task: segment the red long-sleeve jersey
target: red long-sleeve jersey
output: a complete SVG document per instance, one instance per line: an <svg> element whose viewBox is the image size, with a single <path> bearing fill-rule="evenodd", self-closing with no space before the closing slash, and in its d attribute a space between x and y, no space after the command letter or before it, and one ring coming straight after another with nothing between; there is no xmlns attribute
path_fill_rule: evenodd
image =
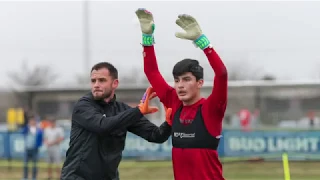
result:
<svg viewBox="0 0 320 180"><path fill-rule="evenodd" d="M210 96L206 99L203 98L193 105L183 107L181 111L180 118L185 124L191 123L190 120L194 119L198 110L200 105L202 105L201 110L204 123L207 130L213 137L220 137L222 129L222 121L225 112L227 101L227 71L225 66L218 55L213 48L209 47L203 50L204 51L215 74L212 92ZM222 170L222 166L219 160L217 151L212 149L192 148L177 148L173 147L172 152L173 167L175 180L223 180ZM182 105L182 102L180 101L174 88L168 85L160 73L158 67L155 52L153 46L144 47L144 71L150 83L156 92L161 102L167 107L171 107L173 116Z"/></svg>

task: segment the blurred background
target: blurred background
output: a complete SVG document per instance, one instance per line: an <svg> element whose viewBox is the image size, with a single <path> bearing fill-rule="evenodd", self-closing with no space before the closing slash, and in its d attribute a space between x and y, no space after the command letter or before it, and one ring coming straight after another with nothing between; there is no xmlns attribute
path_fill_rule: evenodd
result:
<svg viewBox="0 0 320 180"><path fill-rule="evenodd" d="M320 2L294 1L175 1L169 2L143 1L25 1L21 2L9 1L0 1L0 133L0 179L22 179L22 162L24 151L24 139L21 131L27 124L29 115L35 116L39 126L44 129L48 126L47 117L57 117L57 124L64 129L66 136L61 146L63 158L68 147L73 103L90 90L89 74L92 65L105 60L116 66L119 72L120 86L117 92L117 99L135 107L149 84L143 72L141 40L140 28L134 12L137 8L144 7L153 12L157 26L155 34L156 50L160 70L169 84L173 84L171 72L175 63L184 58L193 58L199 60L205 70L205 84L201 93L206 98L212 90L214 74L203 52L195 48L191 43L175 38L174 33L181 30L174 23L178 15L182 13L190 14L197 18L202 28L227 66L229 78L228 105L223 124L223 136L220 142L219 153L227 180L272 180L283 179L282 153L287 152L290 160L291 176L292 180L311 180L320 179L319 165L320 151L320 64L319 59L320 33ZM171 140L161 144L152 144L132 134L128 134L120 173L123 180L165 179L173 179L171 163ZM153 104L160 107L160 112L150 115L150 120L159 126L164 120L164 109L157 99ZM46 157L46 147L41 147L40 179L46 177L46 163L41 161Z"/></svg>

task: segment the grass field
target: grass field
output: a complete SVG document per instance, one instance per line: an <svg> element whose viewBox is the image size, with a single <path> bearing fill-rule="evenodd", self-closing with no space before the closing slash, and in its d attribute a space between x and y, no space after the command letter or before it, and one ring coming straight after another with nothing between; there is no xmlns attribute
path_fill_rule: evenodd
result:
<svg viewBox="0 0 320 180"><path fill-rule="evenodd" d="M226 180L283 180L283 173L282 162L229 162L223 164L225 176ZM127 161L123 161L120 166L120 170L121 180L173 180L172 166L170 161L156 162L143 162ZM320 162L290 162L291 180L319 180L320 174L319 168L320 166ZM6 180L21 179L22 175L22 163L18 161L11 162L12 169L9 171L7 161L0 161L0 180ZM39 180L46 179L46 163L39 163Z"/></svg>

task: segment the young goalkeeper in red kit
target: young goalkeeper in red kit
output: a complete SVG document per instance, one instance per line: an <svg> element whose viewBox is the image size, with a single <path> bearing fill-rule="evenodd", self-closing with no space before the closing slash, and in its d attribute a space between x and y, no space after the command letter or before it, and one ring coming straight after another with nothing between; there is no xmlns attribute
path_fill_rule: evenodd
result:
<svg viewBox="0 0 320 180"><path fill-rule="evenodd" d="M203 33L194 17L187 15L180 15L175 23L187 32L184 33L176 33L176 37L193 41L196 46L203 50L208 59L211 66L215 73L212 92L207 99L200 97L200 90L203 84L203 69L197 60L189 59L185 59L178 62L173 69L174 83L174 87L170 87L159 72L154 49L154 40L153 33L155 28L152 14L148 11L144 9L137 9L136 14L140 22L141 28L143 34L142 43L144 50L144 70L147 77L154 90L157 94L164 106L172 108L171 124L172 126L172 156L174 175L175 180L224 180L222 170L222 166L219 160L217 150L222 130L222 123L227 103L227 71L225 66L205 35Z"/></svg>

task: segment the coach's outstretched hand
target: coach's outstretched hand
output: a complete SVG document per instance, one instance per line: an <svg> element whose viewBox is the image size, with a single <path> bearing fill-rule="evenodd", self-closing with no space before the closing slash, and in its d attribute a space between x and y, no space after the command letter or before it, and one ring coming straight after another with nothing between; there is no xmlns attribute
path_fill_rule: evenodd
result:
<svg viewBox="0 0 320 180"><path fill-rule="evenodd" d="M139 108L141 113L145 115L145 114L149 114L154 113L158 111L158 108L157 107L149 106L149 101L155 97L157 96L152 87L149 87L144 94L141 101L140 100Z"/></svg>
<svg viewBox="0 0 320 180"><path fill-rule="evenodd" d="M185 32L176 32L175 35L176 37L181 39L192 40L196 46L202 49L203 49L207 48L210 44L210 42L204 34L203 34L201 29L200 26L195 18L191 16L186 14L181 14L183 15L179 15L177 21L176 19L176 24L182 28Z"/></svg>
<svg viewBox="0 0 320 180"><path fill-rule="evenodd" d="M154 20L153 17L152 13L147 10L143 8L140 8L135 12L139 20L142 33L142 45L147 46L152 46L154 43L154 39L153 35L155 28Z"/></svg>

